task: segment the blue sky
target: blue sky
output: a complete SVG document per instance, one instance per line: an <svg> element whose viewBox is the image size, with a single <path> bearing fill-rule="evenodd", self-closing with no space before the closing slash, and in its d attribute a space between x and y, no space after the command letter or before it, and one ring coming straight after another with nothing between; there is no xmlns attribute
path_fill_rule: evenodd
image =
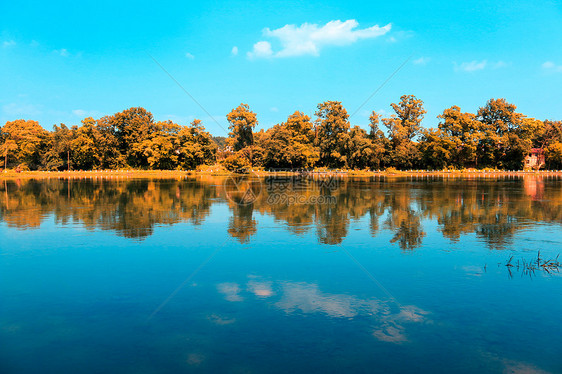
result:
<svg viewBox="0 0 562 374"><path fill-rule="evenodd" d="M341 100L350 113L357 112L351 119L352 124L366 127L372 109L389 116L391 102L397 102L402 94L414 94L424 101L427 113L423 126L432 127L438 123L436 116L451 105L459 105L465 111L475 111L491 97L504 97L529 116L544 119L562 119L562 2L540 1L303 1L123 2L100 0L47 2L1 1L0 9L0 123L20 118L37 120L47 130L57 123L78 124L86 116L100 117L134 106L144 106L159 120L171 119L183 125L198 117L214 135L225 135L226 113L244 101L258 114L259 128L266 128L283 121L297 109L312 115L318 103L327 100ZM383 88L359 110L362 104L404 61L408 61ZM203 107L198 106L153 60L151 56L179 82Z"/></svg>

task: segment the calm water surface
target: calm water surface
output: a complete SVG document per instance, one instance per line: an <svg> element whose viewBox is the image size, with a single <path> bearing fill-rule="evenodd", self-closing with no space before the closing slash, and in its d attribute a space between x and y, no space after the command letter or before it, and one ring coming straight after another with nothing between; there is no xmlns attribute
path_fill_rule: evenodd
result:
<svg viewBox="0 0 562 374"><path fill-rule="evenodd" d="M133 179L121 178L25 180L0 180L0 373L172 373L185 372L270 373L328 372L403 373L435 372L440 373L562 373L562 275L538 270L533 273L505 265L512 256L513 264L540 258L555 258L562 250L562 179L530 176L494 179L410 178L340 179L278 178L231 180L227 178Z"/></svg>

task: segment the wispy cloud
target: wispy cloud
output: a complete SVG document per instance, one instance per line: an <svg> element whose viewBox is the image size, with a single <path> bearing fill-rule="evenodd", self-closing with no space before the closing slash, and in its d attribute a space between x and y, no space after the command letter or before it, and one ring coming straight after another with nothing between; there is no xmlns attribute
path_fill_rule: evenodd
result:
<svg viewBox="0 0 562 374"><path fill-rule="evenodd" d="M12 47L10 46L15 46L17 43L13 40L5 40L7 41L3 41L2 46L5 48Z"/></svg>
<svg viewBox="0 0 562 374"><path fill-rule="evenodd" d="M500 60L500 61L497 62L493 64L493 68L496 69L498 69L503 68L508 66L509 64L505 62Z"/></svg>
<svg viewBox="0 0 562 374"><path fill-rule="evenodd" d="M558 65L551 61L547 61L542 64L542 68L547 71L554 72L562 72L562 65Z"/></svg>
<svg viewBox="0 0 562 374"><path fill-rule="evenodd" d="M38 115L43 112L36 106L31 104L26 104L10 103L2 106L2 112L6 115L12 117L30 117Z"/></svg>
<svg viewBox="0 0 562 374"><path fill-rule="evenodd" d="M234 56L238 55L238 47L236 46L234 46L231 51L231 54Z"/></svg>
<svg viewBox="0 0 562 374"><path fill-rule="evenodd" d="M474 72L482 70L491 68L492 69L500 69L509 66L509 63L502 61L493 62L489 62L486 60L477 61L479 60L475 60L468 62L464 62L459 65L456 63L454 63L456 71L467 72Z"/></svg>
<svg viewBox="0 0 562 374"><path fill-rule="evenodd" d="M63 48L61 49L52 51L55 53L63 57L68 57L70 54L67 49Z"/></svg>
<svg viewBox="0 0 562 374"><path fill-rule="evenodd" d="M456 69L458 70L468 72L472 72L485 69L487 65L487 60L478 61L474 60L475 61L468 62L464 62Z"/></svg>
<svg viewBox="0 0 562 374"><path fill-rule="evenodd" d="M248 57L252 58L261 57L290 57L306 55L318 56L322 48L326 46L344 46L352 44L362 39L366 39L375 38L384 35L389 32L391 28L391 23L381 27L377 25L363 29L358 29L359 23L354 19L343 22L339 20L331 21L324 25L313 24L305 23L300 26L292 25L286 25L280 28L272 30L268 28L263 30L263 36L278 40L281 45L281 49L275 52L272 50L271 43L267 41L260 41L254 44L252 52L248 52Z"/></svg>
<svg viewBox="0 0 562 374"><path fill-rule="evenodd" d="M76 116L83 118L88 117L96 117L100 116L100 112L95 110L90 110L76 109L71 112Z"/></svg>
<svg viewBox="0 0 562 374"><path fill-rule="evenodd" d="M185 55L185 57L192 60L195 59L195 56L192 54L188 52L186 52Z"/></svg>
<svg viewBox="0 0 562 374"><path fill-rule="evenodd" d="M427 57L423 57L423 56L415 60L413 60L413 64L418 65L427 65L430 61L431 59Z"/></svg>

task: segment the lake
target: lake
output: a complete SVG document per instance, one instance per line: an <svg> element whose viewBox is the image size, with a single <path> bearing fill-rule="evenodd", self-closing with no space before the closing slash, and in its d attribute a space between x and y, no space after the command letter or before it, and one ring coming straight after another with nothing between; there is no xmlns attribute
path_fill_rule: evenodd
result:
<svg viewBox="0 0 562 374"><path fill-rule="evenodd" d="M180 372L231 373L421 373L562 373L562 277L554 264L562 248L562 178L533 175L492 178L414 177L376 177L360 179L306 175L262 178L197 176L172 179L141 179L109 177L0 180L0 373L176 373Z"/></svg>

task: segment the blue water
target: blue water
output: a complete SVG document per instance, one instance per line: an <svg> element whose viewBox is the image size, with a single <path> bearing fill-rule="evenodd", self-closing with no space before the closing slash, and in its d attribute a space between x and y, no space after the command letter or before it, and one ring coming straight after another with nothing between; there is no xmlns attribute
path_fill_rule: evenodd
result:
<svg viewBox="0 0 562 374"><path fill-rule="evenodd" d="M192 372L258 373L341 372L390 373L562 373L562 275L556 271L529 271L505 264L532 260L554 258L562 251L562 178L528 176L493 179L392 178L342 179L328 185L317 180L277 180L251 179L232 188L225 179L208 177L144 180L122 178L26 180L0 180L0 373L163 373ZM304 196L298 204L272 203L271 195L281 191L291 197ZM249 200L240 199L249 190L255 192ZM318 196L336 198L321 204Z"/></svg>

